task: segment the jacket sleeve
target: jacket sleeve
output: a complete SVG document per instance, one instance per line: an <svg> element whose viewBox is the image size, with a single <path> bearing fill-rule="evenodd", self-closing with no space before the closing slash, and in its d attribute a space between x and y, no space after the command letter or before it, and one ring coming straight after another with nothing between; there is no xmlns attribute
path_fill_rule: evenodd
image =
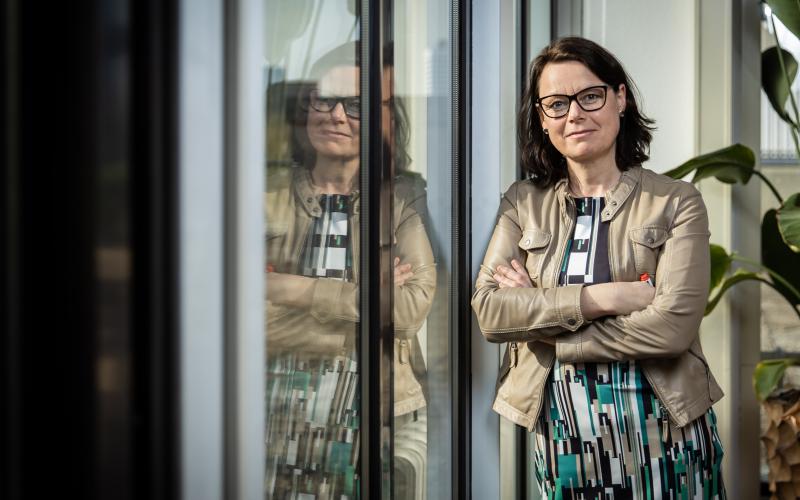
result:
<svg viewBox="0 0 800 500"><path fill-rule="evenodd" d="M477 276L475 288L471 303L484 336L491 342L533 341L559 334L574 332L585 323L580 306L581 284L554 288L500 288L493 276L497 265L510 265L512 258L524 263L526 258L525 252L518 245L522 235L517 208L518 183L514 183L502 197L498 213L496 225Z"/></svg>
<svg viewBox="0 0 800 500"><path fill-rule="evenodd" d="M710 277L710 264L708 218L701 195L692 185L690 191L679 200L669 235L658 258L656 270L656 294L652 303L645 309L623 316L614 316L596 320L577 331L557 338L556 355L559 360L565 362L602 362L631 359L676 357L688 350L693 340L697 338L707 299Z"/></svg>
<svg viewBox="0 0 800 500"><path fill-rule="evenodd" d="M427 220L427 201L423 181L419 179L412 182L405 182L398 192L396 203L401 200L402 208L397 216L394 246L394 255L400 258L401 264L411 264L413 274L403 285L394 287L394 314L395 336L402 339L412 338L421 327L430 312L436 287L436 269L432 250L425 225Z"/></svg>

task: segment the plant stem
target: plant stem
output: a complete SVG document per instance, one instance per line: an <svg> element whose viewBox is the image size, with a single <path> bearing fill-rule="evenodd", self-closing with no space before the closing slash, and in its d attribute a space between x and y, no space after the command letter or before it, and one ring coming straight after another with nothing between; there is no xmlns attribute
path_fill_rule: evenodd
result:
<svg viewBox="0 0 800 500"><path fill-rule="evenodd" d="M786 297L781 293L775 285L767 280L758 280L769 286L772 288L784 298L790 306L793 311L797 314L799 320L800 318L800 310Z"/></svg>
<svg viewBox="0 0 800 500"><path fill-rule="evenodd" d="M767 185L778 200L780 205L783 205L784 200L783 199L773 184L769 181L770 180L759 171L754 169L753 172L756 175Z"/></svg>
<svg viewBox="0 0 800 500"><path fill-rule="evenodd" d="M784 295L777 288L773 283L766 279L757 275L745 278L745 280L750 280L760 282L772 288L784 298L790 306L792 310L796 313L800 320L800 310ZM717 304L725 290L720 290L717 294L709 303L713 303ZM709 314L711 311L706 310L704 314L705 315ZM706 307L708 307L708 303Z"/></svg>
<svg viewBox="0 0 800 500"><path fill-rule="evenodd" d="M800 301L800 292L789 282L779 274L763 264L735 254L730 257L736 261L748 264L752 266L760 268L767 272L772 277L779 282L785 287ZM793 306L793 308L797 308Z"/></svg>
<svg viewBox="0 0 800 500"><path fill-rule="evenodd" d="M791 126L792 128L792 136L794 140L797 156L800 160L800 145L796 136L798 125L800 125L800 116L792 89L792 83L789 78L784 61L782 51L783 50L778 39L774 18L775 18L774 13L770 13L770 19L777 48L778 48L777 52L780 66L788 87L788 91L794 114L794 121Z"/></svg>

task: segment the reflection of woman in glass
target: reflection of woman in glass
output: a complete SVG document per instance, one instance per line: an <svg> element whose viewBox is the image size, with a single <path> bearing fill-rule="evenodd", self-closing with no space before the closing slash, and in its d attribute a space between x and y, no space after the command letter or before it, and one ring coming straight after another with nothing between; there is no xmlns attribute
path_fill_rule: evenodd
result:
<svg viewBox="0 0 800 500"><path fill-rule="evenodd" d="M532 178L512 184L501 200L496 226L478 277L472 303L484 334L494 342L510 342L498 381L494 410L536 434L534 460L538 483L547 498L726 498L721 475L722 450L711 405L723 396L702 353L698 335L709 286L708 219L701 195L691 184L667 178L640 167L647 157L653 123L640 113L629 77L616 59L599 45L579 37L553 41L534 61L520 113L519 130L523 161Z"/></svg>
<svg viewBox="0 0 800 500"><path fill-rule="evenodd" d="M312 67L313 88L301 91L299 99L294 167L272 167L267 176L266 210L267 282L266 326L267 336L267 498L284 499L303 492L315 498L337 498L356 495L359 424L358 383L355 350L359 313L359 223L360 115L358 45L353 42L328 52ZM393 223L395 264L394 314L395 332L395 413L413 412L425 405L421 383L415 378L410 361L417 359L416 334L430 310L435 286L435 266L424 223L426 209L424 181L417 175L401 171L405 162L403 113L392 113L395 139L394 155L398 173L394 181Z"/></svg>

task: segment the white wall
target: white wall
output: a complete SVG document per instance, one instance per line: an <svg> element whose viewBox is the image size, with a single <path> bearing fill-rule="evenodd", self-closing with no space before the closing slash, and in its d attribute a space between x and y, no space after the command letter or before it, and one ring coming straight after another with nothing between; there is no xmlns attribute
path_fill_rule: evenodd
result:
<svg viewBox="0 0 800 500"><path fill-rule="evenodd" d="M659 0L590 0L584 2L583 21L583 36L600 44L612 52L621 62L638 87L641 95L640 105L646 115L656 121L657 130L651 145L651 159L645 166L661 173L682 163L696 154L697 125L695 112L697 101L697 9L695 0L677 0L666 2Z"/></svg>

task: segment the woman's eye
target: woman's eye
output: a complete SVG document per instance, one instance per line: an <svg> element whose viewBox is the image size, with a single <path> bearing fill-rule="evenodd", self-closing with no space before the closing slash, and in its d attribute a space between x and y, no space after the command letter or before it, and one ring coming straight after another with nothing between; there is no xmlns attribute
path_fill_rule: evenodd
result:
<svg viewBox="0 0 800 500"><path fill-rule="evenodd" d="M590 93L582 96L581 97L581 102L584 103L592 103L596 102L602 98L601 94L595 93Z"/></svg>
<svg viewBox="0 0 800 500"><path fill-rule="evenodd" d="M560 110L566 107L566 102L563 100L557 100L547 104L548 109L556 111Z"/></svg>

